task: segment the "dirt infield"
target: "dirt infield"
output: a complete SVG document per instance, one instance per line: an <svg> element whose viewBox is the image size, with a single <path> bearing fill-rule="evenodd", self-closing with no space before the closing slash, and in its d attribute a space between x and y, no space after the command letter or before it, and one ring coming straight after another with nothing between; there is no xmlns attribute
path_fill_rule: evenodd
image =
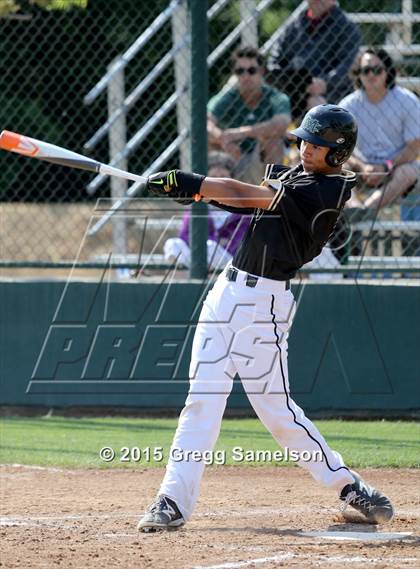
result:
<svg viewBox="0 0 420 569"><path fill-rule="evenodd" d="M297 468L271 468L213 467L207 469L200 499L195 515L185 528L161 534L141 534L136 531L136 521L155 494L163 473L162 469L114 470L75 470L45 469L34 467L4 466L0 468L1 492L1 567L50 568L133 568L176 569L193 568L232 569L246 567L382 567L418 567L419 495L420 471L406 469L396 470L387 469L362 472L369 481L387 492L395 504L397 512L395 520L385 527L356 523L354 516L345 520L339 512L339 505L335 495L317 485L308 474ZM345 535L358 538L339 540L340 534L320 537L301 533L301 532L364 532L363 536ZM392 540L377 540L384 531L398 534ZM411 532L409 536L398 533Z"/></svg>

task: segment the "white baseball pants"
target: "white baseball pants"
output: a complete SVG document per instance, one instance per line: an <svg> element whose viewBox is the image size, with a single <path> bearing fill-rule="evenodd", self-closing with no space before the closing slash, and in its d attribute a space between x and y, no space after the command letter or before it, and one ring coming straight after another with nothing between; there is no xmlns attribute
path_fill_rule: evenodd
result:
<svg viewBox="0 0 420 569"><path fill-rule="evenodd" d="M165 476L158 492L175 500L186 521L191 515L199 495L201 481L205 465L203 461L191 460L188 451L212 452L219 435L222 418L235 375L239 375L250 402L259 418L280 445L298 453L309 452L321 451L322 461L297 461L319 482L338 491L354 481L340 454L330 449L323 437L290 396L287 365L287 338L295 311L295 300L290 290L286 290L285 283L264 278L259 278L254 288L246 285L246 273L238 271L236 282L227 281L226 276L227 267L221 274L204 302L193 342L190 370L190 390L180 419L171 449L182 449L187 460L179 460L179 450L175 460L169 459Z"/></svg>

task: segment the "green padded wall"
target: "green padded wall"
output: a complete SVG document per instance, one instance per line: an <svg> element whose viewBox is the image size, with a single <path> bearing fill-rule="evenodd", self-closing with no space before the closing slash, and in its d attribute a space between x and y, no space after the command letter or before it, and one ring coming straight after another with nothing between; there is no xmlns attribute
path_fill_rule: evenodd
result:
<svg viewBox="0 0 420 569"><path fill-rule="evenodd" d="M71 406L182 407L188 387L188 362L194 328L205 287L194 282L176 282L170 285L162 284L106 282L15 281L0 283L1 321L1 387L0 404L59 407ZM318 284L304 281L292 288L299 305L289 340L289 375L292 392L296 401L308 411L371 410L375 412L397 411L408 412L419 408L420 330L420 296L418 287L392 284ZM247 407L248 403L238 380L228 403L231 408Z"/></svg>

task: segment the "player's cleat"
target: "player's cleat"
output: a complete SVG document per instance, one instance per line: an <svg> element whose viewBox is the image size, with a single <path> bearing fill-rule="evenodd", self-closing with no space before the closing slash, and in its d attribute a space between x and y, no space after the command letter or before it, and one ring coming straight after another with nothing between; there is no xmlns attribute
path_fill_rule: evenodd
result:
<svg viewBox="0 0 420 569"><path fill-rule="evenodd" d="M383 494L374 488L365 483L357 473L350 471L355 479L354 483L345 486L341 492L340 498L344 503L342 511L349 505L365 516L366 519L370 522L379 524L388 522L392 520L394 513L393 507L391 501Z"/></svg>
<svg viewBox="0 0 420 569"><path fill-rule="evenodd" d="M157 499L148 509L144 515L140 520L138 525L138 529L143 532L153 532L172 529L175 529L183 525L185 521L175 502L171 499L165 496L161 495Z"/></svg>

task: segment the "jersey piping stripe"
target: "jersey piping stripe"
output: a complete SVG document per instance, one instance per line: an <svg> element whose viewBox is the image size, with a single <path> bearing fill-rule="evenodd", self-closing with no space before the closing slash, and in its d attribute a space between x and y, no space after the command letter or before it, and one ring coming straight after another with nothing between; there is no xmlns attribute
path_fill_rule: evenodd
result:
<svg viewBox="0 0 420 569"><path fill-rule="evenodd" d="M282 198L285 191L285 189L283 185L281 185L278 190L276 194L274 196L267 209L269 211L273 210L277 205L281 198Z"/></svg>
<svg viewBox="0 0 420 569"><path fill-rule="evenodd" d="M356 175L355 173L348 170L343 170L343 172L339 174L325 174L326 177L338 177L345 180L347 182L352 181L352 182L356 181Z"/></svg>
<svg viewBox="0 0 420 569"><path fill-rule="evenodd" d="M289 401L289 396L288 392L283 368L282 355L282 351L280 347L279 338L277 331L277 325L275 319L275 314L273 310L274 302L274 295L272 295L272 300L270 309L272 317L272 321L274 326L274 331L276 338L276 344L279 351L280 366L281 370L282 378L283 385L286 398L286 404L288 409L292 413L294 422L305 430L310 439L312 439L319 447L324 458L328 468L333 472L337 472L338 470L343 469L349 471L349 469L345 466L341 466L337 468L334 468L329 464L328 459L323 448L321 444L309 431L306 426L299 422L294 411L291 407Z"/></svg>
<svg viewBox="0 0 420 569"><path fill-rule="evenodd" d="M264 178L265 179L269 178L274 167L274 164L267 164L265 169Z"/></svg>
<svg viewBox="0 0 420 569"><path fill-rule="evenodd" d="M273 183L274 181L281 184L277 192L268 206L267 211L273 210L278 204L280 200L284 195L285 189L281 183L281 180L289 173L289 169L281 172L277 178L272 178ZM269 164L266 168L264 180L268 182L270 181L270 177L274 168L275 164ZM271 187L273 186L268 186Z"/></svg>

